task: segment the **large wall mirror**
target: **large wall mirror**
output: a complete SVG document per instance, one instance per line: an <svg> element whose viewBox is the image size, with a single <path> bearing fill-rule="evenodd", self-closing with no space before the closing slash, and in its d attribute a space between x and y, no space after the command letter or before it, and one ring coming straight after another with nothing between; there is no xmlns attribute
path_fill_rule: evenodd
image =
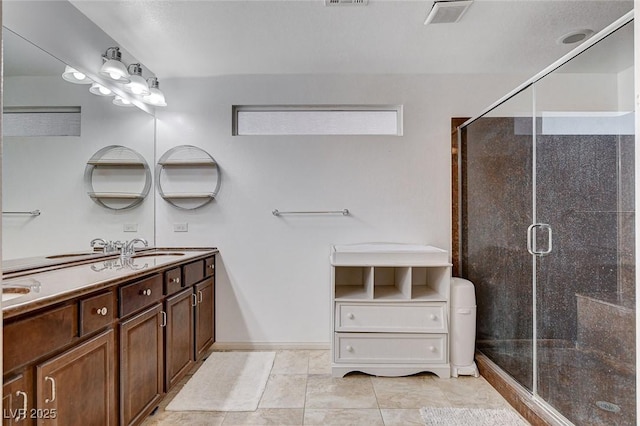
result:
<svg viewBox="0 0 640 426"><path fill-rule="evenodd" d="M4 110L2 174L2 260L43 256L89 250L90 240L97 237L113 240L125 240L143 236L154 246L154 191L150 192L146 199L134 208L123 210L112 210L95 203L88 195L84 187L83 176L87 162L100 149L112 145L122 145L140 153L149 165L154 165L154 116L135 107L127 108L112 104L113 98L93 95L88 90L90 86L69 83L61 78L66 64L56 58L56 52L47 52L39 47L37 41L31 40L12 29L10 14L3 15L4 70ZM28 213L39 210L39 215ZM97 58L103 52L95 51Z"/></svg>

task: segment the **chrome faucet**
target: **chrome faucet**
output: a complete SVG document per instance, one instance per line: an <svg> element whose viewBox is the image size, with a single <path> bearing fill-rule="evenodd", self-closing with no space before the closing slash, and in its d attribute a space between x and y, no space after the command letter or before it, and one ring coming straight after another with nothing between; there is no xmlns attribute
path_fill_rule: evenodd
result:
<svg viewBox="0 0 640 426"><path fill-rule="evenodd" d="M141 243L146 247L148 247L148 242L143 238L136 238L130 241L126 241L122 246L121 251L121 257L123 258L127 258L135 254L135 244L137 243Z"/></svg>
<svg viewBox="0 0 640 426"><path fill-rule="evenodd" d="M90 241L90 246L93 248L97 247L102 249L103 254L110 254L115 253L119 251L119 242L107 241L102 238L96 238Z"/></svg>

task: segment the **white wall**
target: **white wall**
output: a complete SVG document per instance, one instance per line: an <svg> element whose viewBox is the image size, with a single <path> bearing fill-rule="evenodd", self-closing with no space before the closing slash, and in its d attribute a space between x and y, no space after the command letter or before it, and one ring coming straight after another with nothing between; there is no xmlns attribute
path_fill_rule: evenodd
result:
<svg viewBox="0 0 640 426"><path fill-rule="evenodd" d="M131 210L115 211L99 206L87 195L83 179L86 163L95 152L108 145L124 145L142 154L153 170L154 162L154 117L135 108L124 108L113 105L110 98L99 97L88 93L88 86L71 84L58 77L9 77L4 79L4 106L81 106L81 137L3 137L4 165L2 178L4 210L21 211L42 210L39 217L3 215L3 260L61 253L89 249L89 240L98 237L114 240L124 240L139 236L147 238L153 243L154 227L154 190L150 192L148 198L139 206ZM138 225L138 233L123 233L124 223ZM65 68L61 63L61 73Z"/></svg>
<svg viewBox="0 0 640 426"><path fill-rule="evenodd" d="M329 342L330 272L328 257L330 244L375 241L424 243L450 249L450 117L472 115L514 87L523 77L451 76L227 76L218 78L165 80L162 87L167 95L169 107L157 113L157 136L158 156L174 145L192 144L207 150L221 165L223 185L215 202L191 213L179 210L158 199L156 226L157 244L163 246L217 246L220 250L217 274L217 342L324 343ZM404 137L317 137L309 136L231 137L232 104L402 104L404 108ZM328 210L348 208L352 216L297 216L275 217L270 213L275 208L282 210ZM188 222L189 233L173 233L173 223Z"/></svg>

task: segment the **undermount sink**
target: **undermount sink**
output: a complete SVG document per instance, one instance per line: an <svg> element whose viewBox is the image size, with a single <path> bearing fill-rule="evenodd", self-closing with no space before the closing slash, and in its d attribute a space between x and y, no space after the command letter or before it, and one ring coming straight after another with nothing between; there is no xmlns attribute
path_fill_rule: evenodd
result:
<svg viewBox="0 0 640 426"><path fill-rule="evenodd" d="M138 253L133 256L135 258L145 257L166 256L182 256L185 254L181 252L158 252L146 253L142 252L144 253Z"/></svg>
<svg viewBox="0 0 640 426"><path fill-rule="evenodd" d="M2 286L2 301L10 300L30 293L31 289L27 287L9 286Z"/></svg>

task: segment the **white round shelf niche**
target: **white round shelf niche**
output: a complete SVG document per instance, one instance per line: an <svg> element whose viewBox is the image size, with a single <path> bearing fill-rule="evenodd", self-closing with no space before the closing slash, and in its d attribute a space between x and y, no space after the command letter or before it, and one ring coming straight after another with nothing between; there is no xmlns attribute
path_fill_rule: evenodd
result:
<svg viewBox="0 0 640 426"><path fill-rule="evenodd" d="M101 206L113 210L123 210L133 208L141 204L150 191L152 179L151 172L148 164L142 155L132 149L118 145L111 145L97 151L87 162L84 175L85 188L91 199Z"/></svg>
<svg viewBox="0 0 640 426"><path fill-rule="evenodd" d="M200 148L190 145L181 145L170 149L162 155L158 161L156 169L156 181L158 192L163 199L177 208L188 210L196 209L205 205L214 200L220 188L220 172L216 162L210 154Z"/></svg>

